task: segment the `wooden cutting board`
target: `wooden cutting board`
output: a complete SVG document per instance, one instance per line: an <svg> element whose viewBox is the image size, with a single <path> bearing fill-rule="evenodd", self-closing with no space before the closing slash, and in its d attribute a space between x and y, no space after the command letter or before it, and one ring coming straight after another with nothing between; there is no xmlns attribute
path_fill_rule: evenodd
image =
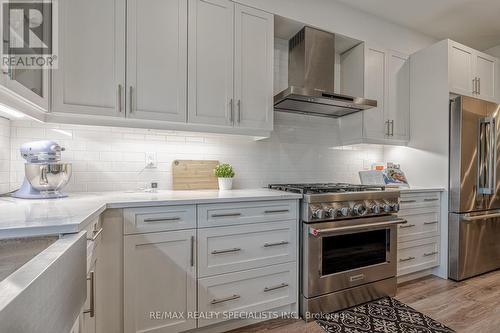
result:
<svg viewBox="0 0 500 333"><path fill-rule="evenodd" d="M220 162L216 160L176 160L172 162L173 190L200 190L207 189L218 190L218 179L214 176L213 171Z"/></svg>

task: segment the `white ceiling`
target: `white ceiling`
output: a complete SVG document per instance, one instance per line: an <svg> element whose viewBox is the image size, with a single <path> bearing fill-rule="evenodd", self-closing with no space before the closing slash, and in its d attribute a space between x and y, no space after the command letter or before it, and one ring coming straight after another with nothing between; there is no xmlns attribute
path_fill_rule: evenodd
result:
<svg viewBox="0 0 500 333"><path fill-rule="evenodd" d="M349 6L377 16L386 20L409 28L439 39L449 38L480 50L484 50L500 44L500 0L334 0Z"/></svg>

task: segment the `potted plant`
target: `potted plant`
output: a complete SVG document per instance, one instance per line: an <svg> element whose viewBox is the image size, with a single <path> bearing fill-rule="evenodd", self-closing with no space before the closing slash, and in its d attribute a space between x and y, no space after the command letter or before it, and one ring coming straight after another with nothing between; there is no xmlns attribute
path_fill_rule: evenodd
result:
<svg viewBox="0 0 500 333"><path fill-rule="evenodd" d="M214 175L219 178L218 179L219 189L222 190L231 190L232 188L232 184L233 178L235 175L233 168L230 164L225 163L223 164L219 164L214 170Z"/></svg>

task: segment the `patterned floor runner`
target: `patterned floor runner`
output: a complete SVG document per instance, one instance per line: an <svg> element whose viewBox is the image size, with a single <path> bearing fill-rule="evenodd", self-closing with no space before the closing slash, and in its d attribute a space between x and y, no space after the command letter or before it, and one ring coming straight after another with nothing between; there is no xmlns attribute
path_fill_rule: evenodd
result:
<svg viewBox="0 0 500 333"><path fill-rule="evenodd" d="M387 297L378 300L341 311L329 314L317 322L326 332L331 333L456 333L455 331L393 298Z"/></svg>

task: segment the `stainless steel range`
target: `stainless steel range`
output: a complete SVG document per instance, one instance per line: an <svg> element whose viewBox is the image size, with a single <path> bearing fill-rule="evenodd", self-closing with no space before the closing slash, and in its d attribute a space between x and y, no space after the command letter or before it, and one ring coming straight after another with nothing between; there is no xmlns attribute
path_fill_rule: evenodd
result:
<svg viewBox="0 0 500 333"><path fill-rule="evenodd" d="M301 206L301 279L300 284L301 314L304 319L313 319L316 314L332 312L386 296L394 296L396 292L397 225L407 222L396 215L399 209L399 191L387 190L383 187L343 184L271 184L269 188L304 194Z"/></svg>

